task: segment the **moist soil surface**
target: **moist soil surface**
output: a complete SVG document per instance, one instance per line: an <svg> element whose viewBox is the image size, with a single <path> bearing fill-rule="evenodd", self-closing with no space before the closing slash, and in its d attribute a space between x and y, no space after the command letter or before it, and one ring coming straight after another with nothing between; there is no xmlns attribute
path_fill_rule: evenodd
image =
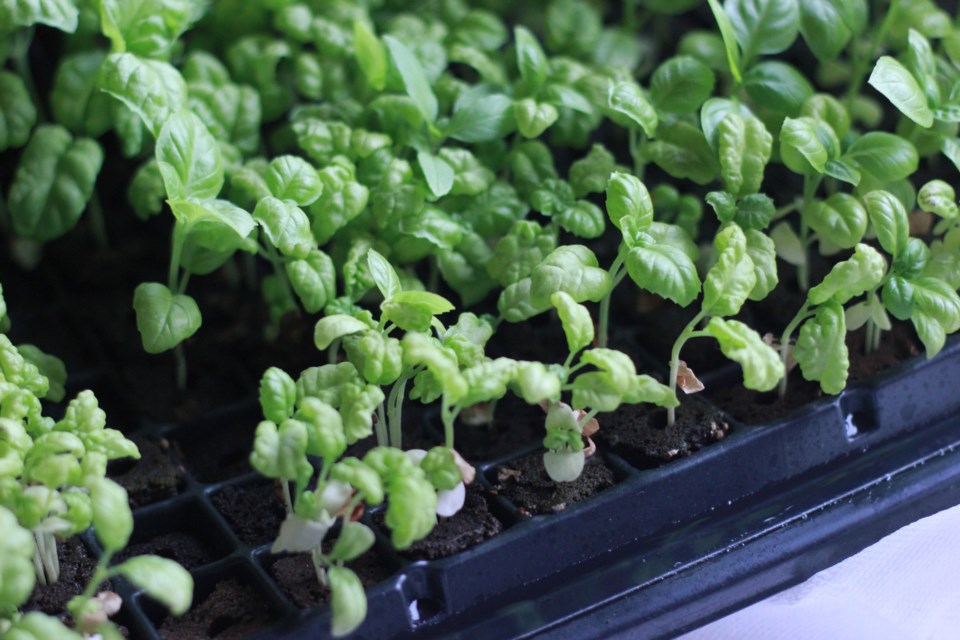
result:
<svg viewBox="0 0 960 640"><path fill-rule="evenodd" d="M217 416L213 416L203 424L186 425L171 434L171 447L194 478L203 483L214 483L224 481L252 471L249 459L255 437L255 429L260 419L259 407L246 410L229 411Z"/></svg>
<svg viewBox="0 0 960 640"><path fill-rule="evenodd" d="M504 458L542 440L545 435L545 414L539 406L532 406L509 397L496 404L493 421L480 424L465 424L463 413L455 428L455 449L466 459L472 463L488 462ZM489 407L477 408L485 413Z"/></svg>
<svg viewBox="0 0 960 640"><path fill-rule="evenodd" d="M869 354L865 353L864 347L865 329L862 327L852 332L848 332L846 338L850 361L849 380L862 380L901 363L923 352L923 346L918 340L911 323L894 321L891 331L882 332L879 349Z"/></svg>
<svg viewBox="0 0 960 640"><path fill-rule="evenodd" d="M52 585L36 585L31 596L21 609L23 612L40 611L49 615L58 616L62 621L67 622L66 606L71 598L82 593L94 572L97 562L95 557L90 554L80 539L75 537L62 542L57 541L57 550L60 561L60 573L58 581ZM108 581L99 586L98 591L111 590L112 584Z"/></svg>
<svg viewBox="0 0 960 640"><path fill-rule="evenodd" d="M140 460L122 459L112 462L108 468L108 475L127 490L131 508L134 509L176 496L183 490L185 482L185 470L173 462L168 453L169 444L164 440L157 441L138 436L130 437L137 445L141 455Z"/></svg>
<svg viewBox="0 0 960 640"><path fill-rule="evenodd" d="M281 490L277 483L267 479L259 479L255 482L228 486L213 494L210 499L213 505L223 516L241 541L249 546L259 546L273 541L276 537L285 515Z"/></svg>
<svg viewBox="0 0 960 640"><path fill-rule="evenodd" d="M708 404L692 398L681 398L681 405L677 408L675 424L666 427L666 409L655 409L642 405L623 405L615 411L601 416L600 430L594 437L598 444L609 447L633 466L642 469L654 468L676 458L686 456L724 437L729 432L729 425L722 413Z"/></svg>
<svg viewBox="0 0 960 640"><path fill-rule="evenodd" d="M541 452L537 452L495 467L493 480L497 494L504 497L516 506L521 516L558 513L614 485L615 481L613 472L604 462L601 456L596 454L587 459L581 476L574 482L556 483L549 477L544 469Z"/></svg>
<svg viewBox="0 0 960 640"><path fill-rule="evenodd" d="M791 370L786 396L781 399L777 390L763 393L748 389L737 383L730 384L715 391L707 390L708 398L725 412L739 422L749 425L767 424L788 416L804 406L822 396L819 383L804 380L797 369Z"/></svg>
<svg viewBox="0 0 960 640"><path fill-rule="evenodd" d="M268 565L268 571L290 602L300 608L309 608L329 601L330 595L329 588L319 583L313 564L308 554L298 554L281 557ZM356 573L364 587L370 587L390 577L398 567L373 549L352 560L344 565ZM332 549L333 541L328 539L323 545L324 552L328 552Z"/></svg>
<svg viewBox="0 0 960 640"><path fill-rule="evenodd" d="M503 530L503 525L491 512L483 491L476 482L467 487L466 497L464 507L451 517L437 517L437 524L427 537L414 543L407 549L399 553L410 560L434 560L458 553L498 534ZM383 521L383 514L379 513L373 518L377 525L385 532L389 531Z"/></svg>
<svg viewBox="0 0 960 640"><path fill-rule="evenodd" d="M217 583L212 592L201 601L195 600L190 610L180 618L166 616L159 630L162 638L170 640L205 640L213 638L220 640L244 637L273 623L274 618L264 597L253 587L243 583L234 578L230 578Z"/></svg>
<svg viewBox="0 0 960 640"><path fill-rule="evenodd" d="M114 557L114 562L118 563L131 557L150 554L174 560L187 569L193 569L203 565L208 564L222 555L215 552L198 537L190 533L181 531L172 531L159 534L145 541L131 543L122 551Z"/></svg>

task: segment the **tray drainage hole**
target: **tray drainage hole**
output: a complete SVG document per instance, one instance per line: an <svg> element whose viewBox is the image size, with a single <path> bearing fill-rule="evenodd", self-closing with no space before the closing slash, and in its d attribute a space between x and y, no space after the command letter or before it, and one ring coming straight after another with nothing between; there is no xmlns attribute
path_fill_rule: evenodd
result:
<svg viewBox="0 0 960 640"><path fill-rule="evenodd" d="M411 621L415 624L420 624L442 613L444 609L441 603L436 600L429 598L420 598L410 603L409 608L409 613Z"/></svg>
<svg viewBox="0 0 960 640"><path fill-rule="evenodd" d="M866 432L875 430L877 426L875 419L872 412L862 411L855 411L846 415L845 420L845 432L848 439L853 439Z"/></svg>

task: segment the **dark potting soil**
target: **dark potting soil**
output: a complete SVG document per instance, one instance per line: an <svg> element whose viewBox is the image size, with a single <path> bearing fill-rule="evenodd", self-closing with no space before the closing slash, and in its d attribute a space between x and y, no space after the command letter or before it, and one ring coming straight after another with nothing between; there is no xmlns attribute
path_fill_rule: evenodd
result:
<svg viewBox="0 0 960 640"><path fill-rule="evenodd" d="M822 396L819 383L804 380L798 368L790 372L786 396L781 399L777 390L763 393L747 389L737 382L720 388L715 391L707 389L708 398L730 416L742 423L748 425L767 424L785 417L812 401Z"/></svg>
<svg viewBox="0 0 960 640"><path fill-rule="evenodd" d="M187 569L193 569L211 562L220 556L211 549L199 538L190 533L182 531L172 531L159 534L143 542L131 543L122 551L116 555L114 561L118 563L131 557L150 554L174 560Z"/></svg>
<svg viewBox="0 0 960 640"><path fill-rule="evenodd" d="M533 515L558 513L614 485L615 481L613 472L604 462L601 456L596 454L587 460L581 475L575 482L555 483L545 472L541 453L539 451L498 466L494 470L495 491L515 505L521 515Z"/></svg>
<svg viewBox="0 0 960 640"><path fill-rule="evenodd" d="M598 444L608 446L632 465L641 469L655 468L671 460L688 455L724 437L729 430L729 425L722 413L708 404L692 398L681 398L681 404L676 411L676 420L672 426L666 426L666 410L640 405L623 405L613 413L600 415L600 430L594 437Z"/></svg>
<svg viewBox="0 0 960 640"><path fill-rule="evenodd" d="M536 360L546 363L562 363L568 354L568 348L561 324L554 311L535 316L520 323L502 322L488 343L485 352L491 358L508 357L518 360Z"/></svg>
<svg viewBox="0 0 960 640"><path fill-rule="evenodd" d="M80 539L75 536L62 542L57 541L57 551L60 561L60 573L58 581L51 585L37 585L30 597L21 609L23 612L36 611L59 617L62 621L67 622L66 606L71 598L82 593L94 572L97 561L88 551ZM113 585L108 580L98 587L98 591L111 590Z"/></svg>
<svg viewBox="0 0 960 640"><path fill-rule="evenodd" d="M223 516L241 541L251 546L257 546L273 542L286 515L280 488L273 480L260 479L251 483L228 486L212 495L211 500L214 506Z"/></svg>
<svg viewBox="0 0 960 640"><path fill-rule="evenodd" d="M108 475L127 490L130 506L134 509L176 496L183 490L185 482L185 470L173 462L168 453L169 445L165 440L155 441L139 436L130 437L138 446L141 456L140 460L122 459L111 462L108 468Z"/></svg>
<svg viewBox="0 0 960 640"><path fill-rule="evenodd" d="M268 570L290 602L300 608L309 608L329 601L330 593L329 589L319 583L313 564L308 554L296 554L280 558L270 564ZM364 587L370 587L390 577L396 568L389 561L382 557L374 550L371 550L345 565L356 573ZM329 552L332 547L332 541L324 541L324 552Z"/></svg>
<svg viewBox="0 0 960 640"><path fill-rule="evenodd" d="M894 321L891 330L882 333L879 349L869 354L865 354L864 347L865 329L862 327L852 332L848 332L846 338L850 361L849 380L862 380L894 366L923 352L923 347L917 338L912 325L906 322Z"/></svg>
<svg viewBox="0 0 960 640"><path fill-rule="evenodd" d="M509 396L496 405L493 421L483 424L464 424L463 413L455 428L455 449L467 460L473 463L486 462L497 460L518 452L523 448L541 441L545 435L544 424L545 414L539 406L532 406Z"/></svg>
<svg viewBox="0 0 960 640"><path fill-rule="evenodd" d="M452 555L482 542L500 533L503 529L503 524L490 512L489 505L483 495L483 491L476 482L468 486L464 507L452 517L438 517L436 526L427 537L416 542L400 554L412 560L434 560ZM384 523L384 517L381 511L374 516L374 520L384 531L388 531Z"/></svg>
<svg viewBox="0 0 960 640"><path fill-rule="evenodd" d="M253 446L256 427L260 418L254 409L249 412L243 411L215 418L216 424L212 425L187 425L171 434L171 445L176 454L183 462L188 471L198 480L205 483L214 483L230 479L251 471L249 457Z"/></svg>
<svg viewBox="0 0 960 640"><path fill-rule="evenodd" d="M219 582L208 596L199 602L195 602L189 611L180 618L166 617L159 629L162 638L172 640L206 640L214 638L221 640L244 637L273 623L274 618L264 597L254 587L242 583L233 577Z"/></svg>

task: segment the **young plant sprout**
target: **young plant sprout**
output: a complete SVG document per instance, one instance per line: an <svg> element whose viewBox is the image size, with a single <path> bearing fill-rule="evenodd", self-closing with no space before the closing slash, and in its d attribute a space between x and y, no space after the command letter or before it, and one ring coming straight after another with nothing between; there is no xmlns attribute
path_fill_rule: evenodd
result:
<svg viewBox="0 0 960 640"><path fill-rule="evenodd" d="M556 399L540 404L546 412L544 447L548 450L543 455L544 466L549 476L556 482L570 482L579 478L585 463L585 458L592 454L595 448L590 438L599 428L596 414L615 411L621 404L653 403L662 407L675 407L678 403L674 392L648 375L637 375L633 361L623 353L612 349L596 348L582 351L594 341L594 325L588 310L563 291L552 294L551 301L561 320L569 351L566 361L559 367L551 367L547 375L558 377L561 390L573 393L570 405ZM591 365L595 370L582 372L574 378L573 374ZM577 364L572 364L578 353L581 357Z"/></svg>
<svg viewBox="0 0 960 640"><path fill-rule="evenodd" d="M708 271L703 283L703 297L700 310L682 330L671 350L669 381L671 392L675 392L682 373L685 379L690 372L682 372L680 356L683 346L689 339L697 337L712 337L716 339L724 356L737 362L742 366L745 388L761 391L771 390L785 374L785 369L776 352L766 344L757 332L740 321L725 319L737 314L758 284L757 267L751 256L746 235L736 223L728 223L716 236L714 242L716 261ZM675 423L675 409L671 407L668 411L668 426ZM695 282L694 296L701 290L698 278ZM697 327L705 320L707 324L701 329Z"/></svg>
<svg viewBox="0 0 960 640"><path fill-rule="evenodd" d="M828 393L838 393L845 387L849 365L848 351L845 343L846 323L843 305L854 297L876 290L883 280L886 269L886 262L880 253L867 244L858 244L851 258L836 264L820 283L809 290L804 305L785 328L780 341L781 362L785 368L791 356L798 363L805 378L819 381L822 389ZM786 395L787 379L784 375L779 387L780 398ZM800 332L796 345L791 349L790 342L794 332L799 326Z"/></svg>
<svg viewBox="0 0 960 640"><path fill-rule="evenodd" d="M610 304L613 289L628 275L640 288L685 306L695 298L700 288L695 263L699 256L699 250L683 229L677 226L654 221L653 202L644 184L637 177L616 171L611 176L606 189L606 204L607 214L622 236L617 257L609 269L609 286L604 293L600 302L597 343L604 348L608 341Z"/></svg>
<svg viewBox="0 0 960 640"><path fill-rule="evenodd" d="M342 565L366 552L374 543L374 533L358 520L363 511L362 504L377 505L389 498L386 519L395 546L401 550L428 534L436 522L437 493L426 473L438 471L424 460L419 465L399 450L383 447L374 448L361 459L341 457L349 443L371 435L370 408L364 434L355 420L347 421L354 409L346 402L356 384L356 371L348 362L311 372L297 382L276 367L267 371L261 384L260 402L266 419L258 425L250 461L257 472L281 482L287 515L272 548L272 552L309 552L319 581L331 589L332 631L335 636L345 636L361 624L366 615L366 599L361 582L354 572ZM328 552L323 549L324 538L339 523L337 541ZM308 456L320 458L320 470L316 474ZM336 400L339 395L340 412L324 399ZM308 488L314 479L316 488Z"/></svg>

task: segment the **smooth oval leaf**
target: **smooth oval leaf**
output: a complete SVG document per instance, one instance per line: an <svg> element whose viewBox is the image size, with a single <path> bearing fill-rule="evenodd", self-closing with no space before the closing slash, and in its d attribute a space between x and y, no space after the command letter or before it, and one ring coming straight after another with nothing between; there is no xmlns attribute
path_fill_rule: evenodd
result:
<svg viewBox="0 0 960 640"><path fill-rule="evenodd" d="M136 315L137 327L140 333L145 351L153 354L172 349L194 334L200 327L202 321L200 311L196 303L191 297L181 294L174 295L165 285L157 283L142 283L135 290L133 304Z"/></svg>
<svg viewBox="0 0 960 640"><path fill-rule="evenodd" d="M934 118L925 94L910 71L895 59L889 56L882 56L877 62L867 82L882 94L906 116L921 126L927 128L933 125Z"/></svg>
<svg viewBox="0 0 960 640"><path fill-rule="evenodd" d="M123 576L153 599L159 601L175 616L181 615L189 609L193 596L193 579L190 573L178 563L173 560L152 555L144 555L131 558L110 570Z"/></svg>
<svg viewBox="0 0 960 640"><path fill-rule="evenodd" d="M10 148L17 148L26 143L30 136L30 132L37 119L37 112L26 86L21 78L15 74L5 71L0 71L0 153Z"/></svg>

